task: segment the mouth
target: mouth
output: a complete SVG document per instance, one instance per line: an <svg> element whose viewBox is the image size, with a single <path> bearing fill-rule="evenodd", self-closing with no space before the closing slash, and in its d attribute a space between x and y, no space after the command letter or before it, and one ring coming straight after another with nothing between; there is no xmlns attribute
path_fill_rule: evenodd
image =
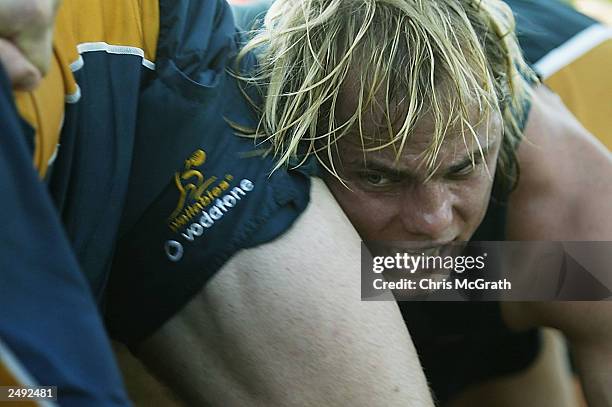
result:
<svg viewBox="0 0 612 407"><path fill-rule="evenodd" d="M405 253L410 256L446 256L451 255L457 252L457 248L458 246L456 240L449 240L451 241L439 242L430 242L424 245L423 242L407 242L409 241L401 242L389 242L386 246L387 252L392 253Z"/></svg>
<svg viewBox="0 0 612 407"><path fill-rule="evenodd" d="M371 248L371 254L374 256L380 256L398 258L405 264L410 264L414 266L403 269L396 270L395 276L409 279L420 278L430 278L436 280L441 280L449 277L452 271L446 266L451 258L461 255L465 247L466 243L454 239L449 241L439 242L407 241L379 242L376 248ZM413 258L414 260L405 259L407 257Z"/></svg>

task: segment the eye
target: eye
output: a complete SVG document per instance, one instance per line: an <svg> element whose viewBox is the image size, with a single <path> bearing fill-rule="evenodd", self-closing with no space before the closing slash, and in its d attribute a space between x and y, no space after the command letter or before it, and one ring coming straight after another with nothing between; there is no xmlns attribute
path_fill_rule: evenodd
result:
<svg viewBox="0 0 612 407"><path fill-rule="evenodd" d="M365 176L366 181L370 184L375 185L380 185L385 183L387 179L383 176L380 174L374 173L370 173Z"/></svg>
<svg viewBox="0 0 612 407"><path fill-rule="evenodd" d="M391 185L399 182L398 177L391 177L382 173L378 172L364 172L359 174L360 180L366 185L370 187L376 187L380 188L383 187L387 187Z"/></svg>
<svg viewBox="0 0 612 407"><path fill-rule="evenodd" d="M468 177L473 174L476 168L480 165L480 161L478 159L475 163L467 162L458 166L453 168L448 172L447 177L451 179L463 179Z"/></svg>

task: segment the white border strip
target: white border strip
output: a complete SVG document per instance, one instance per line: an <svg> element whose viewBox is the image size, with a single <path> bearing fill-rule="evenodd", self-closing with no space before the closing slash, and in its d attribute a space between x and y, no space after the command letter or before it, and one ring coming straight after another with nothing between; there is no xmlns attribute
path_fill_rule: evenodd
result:
<svg viewBox="0 0 612 407"><path fill-rule="evenodd" d="M84 43L77 45L77 49L80 55L87 52L98 52L102 51L111 54L121 54L138 56L142 58L142 65L149 69L154 70L155 68L155 63L144 58L144 52L142 49L135 47L119 45L112 45L105 42L94 42L90 43ZM70 65L72 70L73 65L79 70L83 65L81 56L79 59Z"/></svg>
<svg viewBox="0 0 612 407"><path fill-rule="evenodd" d="M112 45L105 42L93 42L89 43L84 43L77 45L77 50L80 55L76 61L72 62L69 66L73 73L84 67L84 60L81 54L89 52L105 52L111 54L128 55L132 55L141 57L143 66L151 70L155 70L155 63L149 60L144 57L144 51L141 49L136 47L117 45ZM77 83L77 87L75 92L65 96L65 102L69 104L75 104L81 99L81 91Z"/></svg>
<svg viewBox="0 0 612 407"><path fill-rule="evenodd" d="M48 167L49 167L54 163L57 158L60 146L62 145L58 144L57 143L56 147L53 152L47 163Z"/></svg>
<svg viewBox="0 0 612 407"><path fill-rule="evenodd" d="M65 102L69 104L75 104L80 100L81 96L81 92L80 88L77 83L75 92L71 94L67 94L65 97Z"/></svg>
<svg viewBox="0 0 612 407"><path fill-rule="evenodd" d="M0 338L0 360L8 369L22 385L29 386L37 386L37 383L17 359ZM36 403L43 407L58 407L57 403L46 400L35 401Z"/></svg>
<svg viewBox="0 0 612 407"><path fill-rule="evenodd" d="M81 55L79 55L78 59L72 63L69 66L72 72L75 72L81 69L84 65L84 61Z"/></svg>
<svg viewBox="0 0 612 407"><path fill-rule="evenodd" d="M538 61L534 65L535 70L545 79L549 77L565 66L577 59L601 43L612 38L612 27L608 27L600 24L595 24L585 29L558 47L551 51Z"/></svg>

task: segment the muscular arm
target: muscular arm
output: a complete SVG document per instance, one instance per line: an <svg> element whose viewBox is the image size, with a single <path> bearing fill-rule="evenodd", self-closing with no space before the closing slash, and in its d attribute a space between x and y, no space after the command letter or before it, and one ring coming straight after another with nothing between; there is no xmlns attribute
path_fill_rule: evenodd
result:
<svg viewBox="0 0 612 407"><path fill-rule="evenodd" d="M557 97L541 86L536 92L526 131L527 140L522 143L518 153L522 174L518 189L511 198L508 222L508 237L513 240L612 240L612 156L572 116ZM506 304L508 322L517 327L544 325L560 328L569 338L579 367L588 400L592 406L608 406L612 404L612 302L549 302L545 303L528 303Z"/></svg>
<svg viewBox="0 0 612 407"><path fill-rule="evenodd" d="M290 231L275 241L252 250L247 250L234 257L191 303L141 346L137 353L154 372L165 380L190 405L253 406L429 406L432 402L413 346L395 302L361 302L360 297L360 262L359 239L322 182L314 180L311 204Z"/></svg>

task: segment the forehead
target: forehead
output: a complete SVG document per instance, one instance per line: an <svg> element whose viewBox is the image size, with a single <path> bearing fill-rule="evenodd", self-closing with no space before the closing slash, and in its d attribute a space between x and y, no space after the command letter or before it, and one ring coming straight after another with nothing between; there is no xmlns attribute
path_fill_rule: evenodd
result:
<svg viewBox="0 0 612 407"><path fill-rule="evenodd" d="M431 153L435 131L435 121L430 113L417 122L405 141L399 139L390 144L391 138L396 135L402 119L392 123L391 132L386 126L382 126L370 111L362 116L362 137L355 128L338 142L338 154L342 165L358 165L367 167L374 164L391 169L411 171L415 173L428 170L424 164L427 154ZM502 138L502 125L500 116L492 112L481 119L477 113L473 115L478 118L471 125L458 123L452 123L452 118L447 118L449 123L448 127L444 133L444 138L435 152L435 166L450 164L470 156L473 153L479 154L479 149L486 150L495 146Z"/></svg>
<svg viewBox="0 0 612 407"><path fill-rule="evenodd" d="M449 80L442 80L436 85L434 95L412 97L407 91L390 84L386 81L380 81L375 87L369 80L360 78L354 66L349 72L338 93L338 100L335 107L335 119L340 123L345 123L361 109L359 126L362 133L370 138L377 138L382 133L389 133L389 126L396 135L406 120L408 113L417 114L419 118L416 129L426 137L434 133L434 117L441 117L443 121L451 123L461 116L467 116L471 125L475 126L484 120L487 115L492 116L495 109L484 100L478 99L474 96L459 100L452 84ZM460 102L468 113L460 115L457 106L450 107ZM449 126L449 132L458 133L461 129L457 126ZM498 125L494 117L490 126ZM419 134L415 133L412 138L416 141ZM436 98L438 103L432 103ZM353 134L358 130L353 128Z"/></svg>

